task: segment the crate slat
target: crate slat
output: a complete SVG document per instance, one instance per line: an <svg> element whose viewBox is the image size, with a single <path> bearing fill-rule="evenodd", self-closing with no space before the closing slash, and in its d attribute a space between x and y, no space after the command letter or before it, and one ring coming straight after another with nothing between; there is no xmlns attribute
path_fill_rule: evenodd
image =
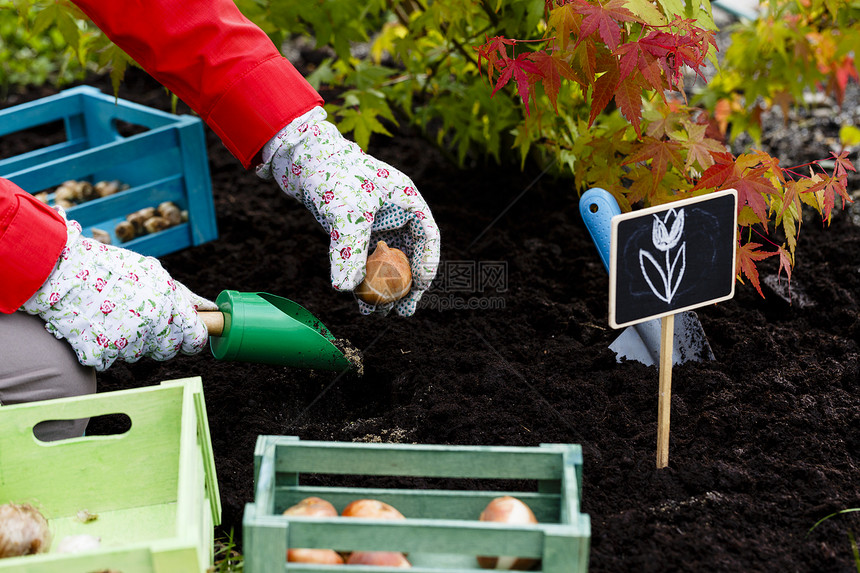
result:
<svg viewBox="0 0 860 573"><path fill-rule="evenodd" d="M290 519L287 532L290 547L331 548L338 550L392 551L429 553L439 552L442 547L446 553L465 553L494 554L504 552L524 557L541 557L545 534L542 526L507 526L495 523L484 523L475 521L436 519L378 520L351 518L318 519L296 517Z"/></svg>
<svg viewBox="0 0 860 573"><path fill-rule="evenodd" d="M375 444L320 442L304 443L300 445L284 444L277 447L285 451L278 453L278 471L305 473L357 474L383 476L387 475L500 479L546 479L559 477L562 463L561 456L551 448L526 448L479 446L465 446L456 448L430 445L417 445L407 450L394 444Z"/></svg>
<svg viewBox="0 0 860 573"><path fill-rule="evenodd" d="M69 141L56 144L40 149L35 150L5 159L0 160L0 172L7 173L14 173L76 153L86 149L87 142L85 138L79 138Z"/></svg>
<svg viewBox="0 0 860 573"><path fill-rule="evenodd" d="M275 512L279 513L307 497L316 496L331 502L339 512L349 503L356 499L377 499L395 507L406 516L421 516L433 518L469 519L480 513L492 499L505 495L516 496L530 507L540 521L560 521L560 495L531 492L502 491L440 490L391 489L387 488L345 488L312 486L297 486L275 488Z"/></svg>

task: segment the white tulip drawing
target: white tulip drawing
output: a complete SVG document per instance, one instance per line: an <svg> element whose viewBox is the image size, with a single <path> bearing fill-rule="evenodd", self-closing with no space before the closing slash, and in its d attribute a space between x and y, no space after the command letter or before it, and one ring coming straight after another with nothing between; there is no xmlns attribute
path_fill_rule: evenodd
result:
<svg viewBox="0 0 860 573"><path fill-rule="evenodd" d="M640 270L655 296L666 303L670 303L677 291L683 277L686 266L686 242L682 243L672 259L671 250L677 246L681 239L684 229L684 210L680 209L677 213L674 209L669 209L662 220L655 213L652 228L652 242L657 249L665 253L665 268L660 265L652 254L644 249L639 251ZM648 271L649 266L653 268L662 280L661 290L655 286ZM667 225L674 216L671 226L668 230Z"/></svg>

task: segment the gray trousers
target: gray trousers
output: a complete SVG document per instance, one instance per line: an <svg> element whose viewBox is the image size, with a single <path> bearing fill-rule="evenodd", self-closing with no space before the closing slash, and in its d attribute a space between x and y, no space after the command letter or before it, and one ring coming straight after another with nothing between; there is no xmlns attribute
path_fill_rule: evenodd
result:
<svg viewBox="0 0 860 573"><path fill-rule="evenodd" d="M39 317L20 312L9 314L0 314L0 405L7 405L91 394L96 392L96 374L93 368L80 365L72 348L65 340L58 339L45 330L45 323ZM85 431L88 419L73 420L53 420L40 422L34 429L35 436L44 441L48 441L81 436Z"/></svg>

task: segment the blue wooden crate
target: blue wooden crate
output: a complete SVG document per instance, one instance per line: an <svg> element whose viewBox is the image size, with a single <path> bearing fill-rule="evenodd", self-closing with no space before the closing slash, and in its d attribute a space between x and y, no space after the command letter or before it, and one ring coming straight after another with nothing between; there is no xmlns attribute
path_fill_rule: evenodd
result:
<svg viewBox="0 0 860 573"><path fill-rule="evenodd" d="M246 504L243 517L243 538L244 570L248 573L283 571L290 573L336 573L354 570L393 573L397 568L285 563L288 548L326 548L341 551L395 551L407 553L414 573L479 573L477 555L511 555L542 560L533 573L587 573L591 532L589 515L581 513L582 447L574 444L543 444L538 447L469 446L304 441L292 436L258 436L255 453L255 502ZM315 474L365 477L394 476L398 478L448 478L472 480L512 480L516 483L533 482L530 490L504 491L497 489L415 489L396 487L346 487L306 485L301 479ZM282 511L311 495L331 502L340 513L353 500L370 498L390 503L406 517L402 520L284 516ZM540 523L533 525L511 525L477 521L481 511L493 498L510 494L528 504Z"/></svg>
<svg viewBox="0 0 860 573"><path fill-rule="evenodd" d="M65 141L12 157L0 159L0 175L32 193L53 189L66 180L84 180L94 183L104 180L119 180L131 187L117 194L79 204L67 210L68 217L82 224L85 236L92 236L93 227L110 233L112 243L150 256L159 256L218 238L203 125L201 119L187 115L175 115L104 94L94 87L80 86L32 102L0 110L0 137L60 121L64 124ZM160 232L138 237L122 244L114 234L114 227L129 214L143 208L156 206L165 201L172 201L188 213L188 221ZM136 126L134 135L124 136L119 132L120 123Z"/></svg>

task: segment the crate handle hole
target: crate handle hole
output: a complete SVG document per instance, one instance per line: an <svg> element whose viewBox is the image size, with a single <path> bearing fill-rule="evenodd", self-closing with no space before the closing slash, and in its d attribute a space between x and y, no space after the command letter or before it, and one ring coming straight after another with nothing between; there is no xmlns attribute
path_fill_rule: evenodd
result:
<svg viewBox="0 0 860 573"><path fill-rule="evenodd" d="M131 419L127 414L121 413L114 413L95 416L90 418L86 428L85 436L89 437L94 436L107 436L122 435L128 433L133 425ZM33 429L34 436L41 442L49 442L62 441L55 439L46 439L41 437L45 431L52 430L56 431L64 426L70 426L77 421L74 419L52 419L42 421L35 425Z"/></svg>
<svg viewBox="0 0 860 573"><path fill-rule="evenodd" d="M112 126L114 130L119 136L127 138L150 130L149 128L141 125L128 122L117 118L112 118Z"/></svg>

